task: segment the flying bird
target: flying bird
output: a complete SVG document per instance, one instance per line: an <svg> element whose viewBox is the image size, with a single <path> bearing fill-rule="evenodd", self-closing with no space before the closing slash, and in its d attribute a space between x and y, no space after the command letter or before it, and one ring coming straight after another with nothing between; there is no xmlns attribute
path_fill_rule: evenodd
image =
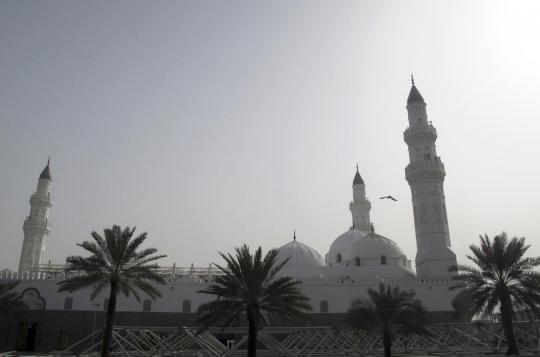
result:
<svg viewBox="0 0 540 357"><path fill-rule="evenodd" d="M397 199L396 199L390 195L386 196L385 196L378 198L381 199L390 199L394 201L397 201Z"/></svg>

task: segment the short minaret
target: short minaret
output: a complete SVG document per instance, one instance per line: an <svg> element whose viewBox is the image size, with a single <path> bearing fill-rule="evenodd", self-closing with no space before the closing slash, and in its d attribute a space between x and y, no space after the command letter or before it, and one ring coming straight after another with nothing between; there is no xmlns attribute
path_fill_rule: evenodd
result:
<svg viewBox="0 0 540 357"><path fill-rule="evenodd" d="M30 214L25 220L23 225L24 237L19 266L19 276L28 271L32 266L36 266L42 263L45 251L45 245L49 230L48 221L49 209L52 205L51 189L52 187L52 179L50 169L50 157L38 180L37 190L32 195L30 199L30 206L31 204Z"/></svg>
<svg viewBox="0 0 540 357"><path fill-rule="evenodd" d="M437 136L436 129L427 118L426 104L422 96L416 87L412 77L412 86L407 101L407 106L409 126L404 133L404 139L408 147L410 162L405 171L407 180L411 188L417 246L416 265L416 272L419 277L428 277L449 275L448 267L456 264L456 257L451 248L443 184L445 176L445 168L440 158L437 154L435 143Z"/></svg>
<svg viewBox="0 0 540 357"><path fill-rule="evenodd" d="M359 173L357 165L352 187L353 189L353 200L349 205L352 216L352 223L353 221L352 229L360 230L366 232L370 232L370 213L371 205L370 201L366 198L365 185L363 180Z"/></svg>

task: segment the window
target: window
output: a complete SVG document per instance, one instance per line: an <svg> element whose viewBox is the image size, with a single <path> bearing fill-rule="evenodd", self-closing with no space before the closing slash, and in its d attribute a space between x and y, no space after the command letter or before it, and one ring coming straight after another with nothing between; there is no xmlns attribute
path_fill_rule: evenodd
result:
<svg viewBox="0 0 540 357"><path fill-rule="evenodd" d="M144 300L143 303L143 312L151 312L151 300Z"/></svg>
<svg viewBox="0 0 540 357"><path fill-rule="evenodd" d="M189 300L184 300L182 303L182 312L185 313L190 313L191 311L191 301Z"/></svg>
<svg viewBox="0 0 540 357"><path fill-rule="evenodd" d="M387 264L387 260L386 256L382 255L384 256L381 256L381 265L385 265Z"/></svg>
<svg viewBox="0 0 540 357"><path fill-rule="evenodd" d="M329 308L328 303L328 301L324 300L323 299L320 303L320 312L323 313L328 313Z"/></svg>
<svg viewBox="0 0 540 357"><path fill-rule="evenodd" d="M355 260L355 264L356 266L360 266L361 265L361 261L359 257L356 257Z"/></svg>
<svg viewBox="0 0 540 357"><path fill-rule="evenodd" d="M67 297L64 302L64 310L72 310L73 304L73 298L71 297Z"/></svg>
<svg viewBox="0 0 540 357"><path fill-rule="evenodd" d="M341 263L342 259L342 257L340 253L338 253L336 257L336 261L337 263Z"/></svg>
<svg viewBox="0 0 540 357"><path fill-rule="evenodd" d="M103 310L107 311L108 310L108 306L109 300L107 297L105 300L104 298L103 309Z"/></svg>

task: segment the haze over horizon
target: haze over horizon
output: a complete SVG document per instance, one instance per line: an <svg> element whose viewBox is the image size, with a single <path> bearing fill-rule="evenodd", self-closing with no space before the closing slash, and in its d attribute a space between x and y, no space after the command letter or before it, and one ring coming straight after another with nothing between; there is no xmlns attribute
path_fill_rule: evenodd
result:
<svg viewBox="0 0 540 357"><path fill-rule="evenodd" d="M217 251L227 252L244 243L269 249L289 242L295 229L298 240L325 255L334 239L350 227L351 183L358 163L372 206L371 217L377 232L396 241L414 263L416 248L410 190L403 171L409 159L402 132L408 127L406 105L411 73L426 102L428 114L438 132L437 149L446 168L445 192L452 247L461 263L480 233L492 236L504 230L511 236L526 236L531 255L540 256L538 213L540 169L538 162L540 130L540 66L538 2L472 1L435 2L427 1L270 1L191 1L92 1L4 1L0 3L0 156L2 199L0 206L0 236L5 247L0 252L0 268L17 269L23 239L22 224L30 209L28 200L50 155L54 197L45 260L60 263L67 255L84 253L75 243L90 239L90 233L116 224L137 226L137 232L149 232L148 245L167 255L160 265L203 266L219 261ZM393 195L399 201L379 200L382 195Z"/></svg>

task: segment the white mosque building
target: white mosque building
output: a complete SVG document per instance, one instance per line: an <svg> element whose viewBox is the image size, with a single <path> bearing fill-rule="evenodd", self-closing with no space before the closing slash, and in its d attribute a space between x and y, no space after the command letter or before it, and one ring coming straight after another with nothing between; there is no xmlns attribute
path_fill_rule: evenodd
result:
<svg viewBox="0 0 540 357"><path fill-rule="evenodd" d="M456 257L451 248L443 184L445 176L444 166L436 151L437 130L428 120L425 101L413 81L407 101L409 127L404 132L404 139L408 147L410 161L405 170L405 176L411 188L413 216L415 224L417 251L414 270L410 261L395 241L376 232L370 218L371 204L366 195L366 185L357 168L352 184L352 200L349 205L352 217L352 226L332 241L324 257L318 252L295 238L277 249L279 259L290 258L281 273L293 277L302 282L302 291L311 298L313 309L311 324L340 324L353 299L365 296L366 290L383 282L409 290L414 290L429 312L433 321L450 320L453 313L451 301L455 293L448 290L452 283L449 267L456 264ZM88 333L92 313L103 310L107 294L102 294L91 302L89 290L70 293L58 293L56 284L64 276L60 268L42 263L49 229L48 218L51 202L52 175L49 162L39 177L37 189L30 199L31 211L23 225L24 237L18 273L6 272L0 273L0 281L22 279L19 289L25 301L36 311L35 318L44 334L66 333L83 336ZM173 267L161 269L169 282L160 287L163 297L154 301L120 297L118 304L118 323L135 323L142 325L178 324L178 319L191 322L198 306L211 298L197 292L211 281L218 269L193 267L183 268ZM44 316L62 320L64 326L48 323Z"/></svg>

